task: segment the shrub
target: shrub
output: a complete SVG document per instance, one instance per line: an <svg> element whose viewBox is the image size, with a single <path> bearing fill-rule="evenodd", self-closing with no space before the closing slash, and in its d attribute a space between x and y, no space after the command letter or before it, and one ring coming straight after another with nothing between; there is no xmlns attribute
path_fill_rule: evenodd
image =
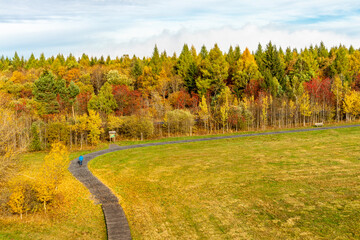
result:
<svg viewBox="0 0 360 240"><path fill-rule="evenodd" d="M190 136L191 135L193 124L194 126L194 116L187 110L183 110L177 109L172 111L168 111L165 116L165 125L167 128L169 132L178 133L183 133L190 132Z"/></svg>
<svg viewBox="0 0 360 240"><path fill-rule="evenodd" d="M152 122L149 118L145 117L135 116L131 116L129 117L125 117L119 132L127 137L136 138L140 138L140 139L144 138L148 138L152 136L154 131L154 127Z"/></svg>

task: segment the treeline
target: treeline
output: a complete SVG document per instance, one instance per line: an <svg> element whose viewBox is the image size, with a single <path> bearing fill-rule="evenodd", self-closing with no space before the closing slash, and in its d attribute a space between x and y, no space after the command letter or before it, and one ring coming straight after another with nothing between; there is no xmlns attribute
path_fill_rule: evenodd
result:
<svg viewBox="0 0 360 240"><path fill-rule="evenodd" d="M27 60L15 53L13 58L0 57L0 94L1 120L12 122L2 126L2 134L7 134L8 143L1 146L2 153L7 148L17 149L27 144L33 151L47 148L54 142L60 141L70 146L96 145L99 141L108 139L108 130L115 130L123 137L140 139L167 135L201 133L217 131L233 131L251 129L263 129L267 127L291 127L321 122L352 120L360 114L360 51L351 47L339 46L328 49L322 44L299 50L290 48L283 50L270 42L264 47L259 44L257 51L251 53L247 48L242 51L239 47L231 47L226 53L222 52L216 44L209 50L204 46L199 51L185 44L179 56L175 54L169 56L165 51L160 53L156 45L151 58L130 57L125 55L119 58L90 57L84 53L79 59L71 55L65 57L61 54L47 58L43 54L37 59L33 54ZM13 123L22 128L14 131Z"/></svg>

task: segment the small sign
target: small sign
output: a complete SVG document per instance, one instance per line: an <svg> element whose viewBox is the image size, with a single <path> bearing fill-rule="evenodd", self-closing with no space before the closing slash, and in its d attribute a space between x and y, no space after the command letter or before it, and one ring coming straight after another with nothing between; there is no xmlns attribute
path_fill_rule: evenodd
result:
<svg viewBox="0 0 360 240"><path fill-rule="evenodd" d="M116 131L109 131L110 139L111 142L111 138L112 140L113 138L115 143Z"/></svg>

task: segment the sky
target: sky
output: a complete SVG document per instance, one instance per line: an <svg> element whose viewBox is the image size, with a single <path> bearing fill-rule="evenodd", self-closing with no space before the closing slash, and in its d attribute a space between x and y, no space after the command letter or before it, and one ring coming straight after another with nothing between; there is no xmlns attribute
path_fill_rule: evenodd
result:
<svg viewBox="0 0 360 240"><path fill-rule="evenodd" d="M32 52L37 58L42 52L47 57L60 53L66 56L70 53L80 57L84 52L90 56L110 55L112 58L126 54L144 57L151 56L156 43L160 52L166 50L169 56L175 52L179 54L184 44L194 45L198 52L203 44L210 50L216 42L222 51L226 52L230 46L238 46L243 50L247 47L254 52L260 42L264 48L269 41L277 46L284 48L290 47L299 49L318 44L322 41L328 48L342 44L348 46L353 45L356 49L360 48L360 2L356 0L304 0L300 1L280 0L229 0L225 1L209 0L103 0L0 0L0 55L12 57L16 51L21 56L28 58Z"/></svg>

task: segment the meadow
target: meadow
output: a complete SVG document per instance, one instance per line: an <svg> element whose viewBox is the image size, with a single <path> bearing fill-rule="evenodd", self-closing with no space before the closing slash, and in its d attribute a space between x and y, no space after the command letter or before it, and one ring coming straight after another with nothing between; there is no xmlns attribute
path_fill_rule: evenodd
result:
<svg viewBox="0 0 360 240"><path fill-rule="evenodd" d="M133 239L360 239L360 226L357 222L360 218L360 128L351 128L315 132L296 133L268 136L261 136L203 142L157 146L119 151L96 158L90 162L90 170L113 190L118 196L128 219Z"/></svg>

